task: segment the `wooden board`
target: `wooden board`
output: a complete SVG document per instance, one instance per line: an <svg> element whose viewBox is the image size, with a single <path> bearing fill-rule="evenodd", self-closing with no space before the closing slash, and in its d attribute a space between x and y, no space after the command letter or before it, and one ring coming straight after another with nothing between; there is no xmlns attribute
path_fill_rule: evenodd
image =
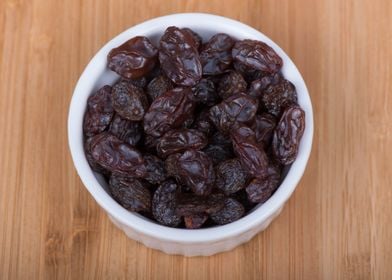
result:
<svg viewBox="0 0 392 280"><path fill-rule="evenodd" d="M392 275L392 47L392 2L387 0L324 0L320 1L304 0L259 1L255 0L163 1L92 1L0 0L0 279L120 279L391 279ZM299 186L282 213L268 229L246 244L230 252L210 257L188 258L167 255L147 248L129 239L112 224L83 187L72 164L67 144L66 123L69 103L75 83L88 61L105 42L128 27L150 18L171 13L194 11L214 13L237 19L262 31L278 43L292 58L302 73L310 91L315 113L315 138L309 165Z"/></svg>

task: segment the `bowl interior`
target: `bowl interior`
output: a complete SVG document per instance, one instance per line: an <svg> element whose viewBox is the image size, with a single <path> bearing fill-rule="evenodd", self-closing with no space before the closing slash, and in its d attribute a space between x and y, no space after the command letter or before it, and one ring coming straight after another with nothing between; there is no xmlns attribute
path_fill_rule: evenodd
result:
<svg viewBox="0 0 392 280"><path fill-rule="evenodd" d="M68 128L71 153L77 170L84 184L95 199L110 215L141 232L165 239L186 242L199 242L225 238L246 230L269 216L282 206L294 190L304 171L310 153L313 133L313 116L311 102L304 82L299 72L293 63L283 50L267 37L258 31L239 22L218 16L203 14L176 14L151 20L128 29L107 43L92 59L81 76L75 89L70 108ZM298 102L305 112L306 116L306 128L299 149L298 157L289 170L287 167L285 171L287 173L278 189L268 201L255 207L249 214L237 221L227 225L204 229L195 230L177 229L162 226L138 214L129 212L114 201L108 193L107 183L102 176L91 171L84 154L82 129L83 117L88 96L101 87L107 84L111 85L120 77L106 67L106 56L111 49L123 43L134 36L143 35L149 37L156 46L165 29L173 25L180 27L188 27L196 31L206 41L213 35L217 33L226 33L237 39L252 39L264 41L272 47L282 57L284 64L282 71L283 75L295 85L298 96Z"/></svg>

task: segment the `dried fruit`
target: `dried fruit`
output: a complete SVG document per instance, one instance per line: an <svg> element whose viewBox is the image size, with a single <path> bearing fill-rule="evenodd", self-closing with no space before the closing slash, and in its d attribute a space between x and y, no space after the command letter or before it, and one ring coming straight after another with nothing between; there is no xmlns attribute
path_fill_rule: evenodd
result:
<svg viewBox="0 0 392 280"><path fill-rule="evenodd" d="M138 36L129 40L120 46L116 48L112 49L108 55L108 67L113 71L117 73L121 76L128 79L136 79L141 77L145 75L153 69L156 63L157 59L158 50L153 46L147 37Z"/></svg>
<svg viewBox="0 0 392 280"><path fill-rule="evenodd" d="M255 133L255 135L257 143L259 143L263 145L263 147L267 147L270 145L275 127L276 125L276 121L275 117L269 114L265 113L264 113L260 115L256 115L255 120L252 126L252 129Z"/></svg>
<svg viewBox="0 0 392 280"><path fill-rule="evenodd" d="M197 214L186 216L184 216L185 227L189 229L194 229L201 228L208 218L208 214L203 214L203 213L201 214Z"/></svg>
<svg viewBox="0 0 392 280"><path fill-rule="evenodd" d="M211 214L215 213L221 209L224 205L224 194L212 194L207 197L200 196L193 194L187 193L183 193L178 196L176 209L176 213L181 216L187 216L201 214L205 213L207 214Z"/></svg>
<svg viewBox="0 0 392 280"><path fill-rule="evenodd" d="M221 98L226 99L236 94L240 93L244 93L246 92L247 84L246 82L240 73L235 71L232 71L227 74L223 76L223 77L220 81L218 87L218 93Z"/></svg>
<svg viewBox="0 0 392 280"><path fill-rule="evenodd" d="M276 116L280 116L281 112L288 106L293 103L297 103L297 96L295 88L293 84L287 80L283 79L278 82L279 83L272 84L265 89L262 96L261 95L261 100L264 106L268 112Z"/></svg>
<svg viewBox="0 0 392 280"><path fill-rule="evenodd" d="M123 118L117 114L113 117L113 119L109 128L109 132L124 142L134 146L139 142L142 136L143 130L143 129L140 122L129 121L129 120Z"/></svg>
<svg viewBox="0 0 392 280"><path fill-rule="evenodd" d="M167 174L165 168L164 163L162 160L155 156L150 154L146 154L145 156L144 154L144 159L146 172L144 177L143 178L152 184L159 184L166 180L167 178Z"/></svg>
<svg viewBox="0 0 392 280"><path fill-rule="evenodd" d="M143 211L147 212L151 211L151 196L150 192L148 188L144 186L142 182L136 179L114 175L111 175L109 183L109 189L114 199L125 208L130 211L138 212Z"/></svg>
<svg viewBox="0 0 392 280"><path fill-rule="evenodd" d="M219 98L216 91L214 82L210 79L206 78L202 78L199 83L192 88L193 96L192 94L192 99L196 102L198 102L204 104L208 106L211 106L218 102Z"/></svg>
<svg viewBox="0 0 392 280"><path fill-rule="evenodd" d="M255 99L243 93L239 93L232 96L223 101L219 104L211 107L209 116L211 120L218 129L223 133L228 133L234 128L239 125L248 123L252 122L256 114L258 107L258 101Z"/></svg>
<svg viewBox="0 0 392 280"><path fill-rule="evenodd" d="M93 94L88 98L87 105L87 110L85 116L84 115L83 131L86 136L89 137L93 136L105 130L108 126L113 116L114 112L111 99L111 94L112 88L106 85Z"/></svg>
<svg viewBox="0 0 392 280"><path fill-rule="evenodd" d="M192 37L195 43L196 50L197 49L199 49L201 47L202 43L202 39L200 35L191 29L189 28L182 28L181 30L189 33Z"/></svg>
<svg viewBox="0 0 392 280"><path fill-rule="evenodd" d="M267 175L263 178L256 178L252 180L246 188L246 191L249 201L253 203L263 203L269 199L272 195L274 191L278 188L280 181L280 169L278 165L271 164L267 170Z"/></svg>
<svg viewBox="0 0 392 280"><path fill-rule="evenodd" d="M255 133L249 128L244 126L238 128L233 131L231 135L233 142L233 150L240 160L244 168L251 176L259 178L263 178L267 172L268 162L268 158L261 146L256 143Z"/></svg>
<svg viewBox="0 0 392 280"><path fill-rule="evenodd" d="M177 215L176 210L176 198L180 191L180 187L172 180L169 180L164 182L158 187L153 196L152 205L152 209L153 217L160 223L167 226L174 227L178 226L181 222L181 216Z"/></svg>
<svg viewBox="0 0 392 280"><path fill-rule="evenodd" d="M282 68L283 62L279 55L268 45L260 41L245 39L247 40L237 41L232 50L232 55L234 60L239 62L250 68L265 72L274 73L278 72Z"/></svg>
<svg viewBox="0 0 392 280"><path fill-rule="evenodd" d="M164 75L160 75L151 80L147 87L147 91L146 92L151 102L166 92L172 89L173 85L171 81Z"/></svg>
<svg viewBox="0 0 392 280"><path fill-rule="evenodd" d="M215 173L213 167L212 161L206 154L201 151L192 150L188 150L181 154L173 154L168 157L165 162L167 171L169 175L174 176L178 181L187 186L191 188L194 193L198 195L207 195L211 193L212 188L215 181Z"/></svg>
<svg viewBox="0 0 392 280"><path fill-rule="evenodd" d="M276 127L273 137L272 144L272 149L273 155L276 160L282 164L287 165L292 163L296 159L298 152L300 141L303 135L305 127L305 112L297 105L293 105L285 109L282 115L279 122Z"/></svg>
<svg viewBox="0 0 392 280"><path fill-rule="evenodd" d="M231 51L233 46L235 42L230 36L226 34L221 33L213 36L210 39L202 48L200 55L200 59L204 75L214 75L221 74L227 71L231 65L232 59Z"/></svg>
<svg viewBox="0 0 392 280"><path fill-rule="evenodd" d="M159 55L159 59L161 66L167 77L171 79L175 84L185 86L193 86L201 79L202 73L202 69L199 56L197 49L197 43L190 32L172 26L166 29L166 30L160 41Z"/></svg>
<svg viewBox="0 0 392 280"><path fill-rule="evenodd" d="M163 94L152 102L149 109L144 118L144 129L146 133L158 138L171 129L180 127L186 119L187 120L193 113L195 103L189 99L191 92L189 88L175 88Z"/></svg>
<svg viewBox="0 0 392 280"><path fill-rule="evenodd" d="M242 167L240 161L237 159L231 159L221 162L216 168L216 187L222 190L226 195L230 195L236 192L245 187L246 182L247 180L247 176L246 172Z"/></svg>
<svg viewBox="0 0 392 280"><path fill-rule="evenodd" d="M148 102L147 98L142 89L135 86L131 83L125 80L122 80L116 84L113 88L112 93L112 97L113 107L117 114L118 114L123 118L133 121L138 121L142 120L146 111L148 107Z"/></svg>
<svg viewBox="0 0 392 280"><path fill-rule="evenodd" d="M201 132L193 129L180 129L176 130L171 130L164 134L159 140L156 148L158 153L161 157L166 157L171 154L176 153L182 152L189 149L193 149L198 150L204 148L207 144L207 139L205 135Z"/></svg>
<svg viewBox="0 0 392 280"><path fill-rule="evenodd" d="M236 200L232 198L227 198L225 201L224 207L219 211L210 215L211 219L216 223L219 225L222 225L230 223L235 221L239 219L245 214L245 210L242 204L240 203Z"/></svg>

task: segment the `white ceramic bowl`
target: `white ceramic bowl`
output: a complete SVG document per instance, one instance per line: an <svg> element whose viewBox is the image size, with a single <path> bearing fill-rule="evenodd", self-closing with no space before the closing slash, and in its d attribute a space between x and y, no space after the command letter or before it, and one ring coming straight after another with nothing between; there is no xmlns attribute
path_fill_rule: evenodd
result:
<svg viewBox="0 0 392 280"><path fill-rule="evenodd" d="M264 230L281 211L285 203L290 197L303 174L311 151L313 132L313 115L311 101L304 80L295 65L282 49L266 36L258 31L244 24L234 20L215 15L195 13L175 14L149 20L128 29L108 42L91 60L82 74L75 88L69 110L68 129L69 144L73 160L77 171L86 188L97 202L108 214L111 220L131 238L140 242L149 247L160 250L170 254L179 254L188 256L209 255L229 250L249 240L260 231ZM155 44L167 27L172 26L188 27L199 33L205 40L216 33L226 33L238 39L254 39L266 42L282 57L284 64L282 71L285 77L293 83L297 90L299 103L306 113L306 126L297 157L279 188L267 202L258 206L249 214L237 221L227 225L205 229L191 230L170 228L155 223L137 214L129 212L118 204L107 192L107 184L99 174L95 174L88 165L83 148L82 124L88 96L96 90L106 84L111 84L119 77L106 68L108 52L134 36L144 35L152 39Z"/></svg>

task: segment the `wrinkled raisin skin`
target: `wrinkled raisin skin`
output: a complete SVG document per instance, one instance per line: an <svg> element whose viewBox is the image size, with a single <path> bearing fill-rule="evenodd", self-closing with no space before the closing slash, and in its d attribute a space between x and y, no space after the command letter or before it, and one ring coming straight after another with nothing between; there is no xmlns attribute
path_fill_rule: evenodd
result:
<svg viewBox="0 0 392 280"><path fill-rule="evenodd" d="M139 211L151 212L151 196L150 192L147 187L144 186L142 182L136 179L114 175L112 175L109 182L109 188L113 198L125 208L130 211L141 212Z"/></svg>
<svg viewBox="0 0 392 280"><path fill-rule="evenodd" d="M109 132L124 142L133 146L135 146L140 140L142 136L143 130L141 124L142 123L127 120L116 114L113 118L109 128Z"/></svg>
<svg viewBox="0 0 392 280"><path fill-rule="evenodd" d="M223 76L223 77L220 81L218 87L218 93L221 98L225 99L230 97L234 95L235 94L246 92L247 84L246 82L240 73L235 71L232 71L227 74Z"/></svg>
<svg viewBox="0 0 392 280"><path fill-rule="evenodd" d="M246 127L239 127L233 131L231 135L233 142L233 150L240 160L244 168L251 176L260 178L264 176L267 170L268 164L268 158L266 154L260 145L256 141L255 134L250 128Z"/></svg>
<svg viewBox="0 0 392 280"><path fill-rule="evenodd" d="M172 83L167 77L163 75L159 75L150 81L150 82L147 86L147 90L146 92L151 102L166 92L172 89L173 88L173 84Z"/></svg>
<svg viewBox="0 0 392 280"><path fill-rule="evenodd" d="M158 50L153 46L147 37L138 36L129 40L120 46L116 48L112 49L108 55L108 67L113 71L117 73L121 76L128 79L136 79L141 77L145 75L153 69L156 63L157 59Z"/></svg>
<svg viewBox="0 0 392 280"><path fill-rule="evenodd" d="M209 217L208 214L193 214L195 215L184 216L185 227L188 229L196 229L201 228L208 218Z"/></svg>
<svg viewBox="0 0 392 280"><path fill-rule="evenodd" d="M206 78L204 78L200 80L200 81L197 85L192 88L193 96L192 94L192 99L196 102L198 102L204 104L208 106L212 106L218 102L219 98L216 91L214 82L210 79Z"/></svg>
<svg viewBox="0 0 392 280"><path fill-rule="evenodd" d="M202 132L192 129L180 129L174 130L169 131L162 136L159 140L156 148L158 153L162 158L166 157L171 154L176 153L183 152L189 149L194 149L198 150L204 148L207 144L207 138Z"/></svg>
<svg viewBox="0 0 392 280"><path fill-rule="evenodd" d="M293 84L287 80L282 79L277 83L273 83L268 86L263 92L261 99L263 105L271 115L272 114L276 116L280 116L281 112L288 106L293 103L297 103L297 94L295 88Z"/></svg>
<svg viewBox="0 0 392 280"><path fill-rule="evenodd" d="M131 121L138 121L142 120L146 111L148 107L148 102L147 98L142 89L137 87L131 83L126 81L127 80L122 80L116 84L113 88L112 93L112 100L114 109L121 117Z"/></svg>
<svg viewBox="0 0 392 280"><path fill-rule="evenodd" d="M199 56L197 49L197 44L191 33L172 26L172 27L167 28L160 41L159 54L159 59L161 66L167 77L171 79L175 84L185 86L193 86L201 79L202 73L202 69Z"/></svg>
<svg viewBox="0 0 392 280"><path fill-rule="evenodd" d="M224 204L224 194L212 194L206 197L198 196L194 194L187 193L183 193L178 196L176 209L176 213L181 216L185 216L201 214L205 213L207 214L211 214L215 213L223 208Z"/></svg>
<svg viewBox="0 0 392 280"><path fill-rule="evenodd" d="M246 182L247 180L247 176L246 172L242 167L240 161L237 159L231 159L221 162L216 168L216 187L222 190L226 195L230 195L236 192L245 187Z"/></svg>
<svg viewBox="0 0 392 280"><path fill-rule="evenodd" d="M144 162L146 171L145 175L143 177L145 180L152 184L159 184L166 180L167 179L167 175L163 161L157 157L153 155L147 154L145 154L143 158L144 158Z"/></svg>
<svg viewBox="0 0 392 280"><path fill-rule="evenodd" d="M264 113L260 115L256 115L255 120L252 126L252 128L255 133L256 141L261 144L262 144L264 148L269 147L270 143L271 143L274 130L276 126L277 121L275 117L269 114L265 113Z"/></svg>
<svg viewBox="0 0 392 280"><path fill-rule="evenodd" d="M258 100L243 93L239 93L241 94L236 94L228 98L217 105L211 107L210 111L209 116L211 120L220 131L225 134L229 133L232 129L241 124L246 124L252 122L257 112L258 106Z"/></svg>
<svg viewBox="0 0 392 280"><path fill-rule="evenodd" d="M245 210L243 205L239 202L236 200L232 198L227 198L225 201L224 207L219 211L210 215L211 219L216 223L219 225L222 225L230 223L235 221L239 219L245 214Z"/></svg>
<svg viewBox="0 0 392 280"><path fill-rule="evenodd" d="M111 95L112 88L106 85L93 94L88 98L87 105L87 110L84 117L83 129L84 133L87 137L90 137L100 133L106 129L110 123L114 112L112 104Z"/></svg>
<svg viewBox="0 0 392 280"><path fill-rule="evenodd" d="M180 191L180 187L172 180L169 180L164 182L158 187L153 196L152 205L152 209L153 217L160 223L167 226L172 227L177 227L181 222L181 216L177 215L176 210L176 203L177 197Z"/></svg>
<svg viewBox="0 0 392 280"><path fill-rule="evenodd" d="M210 39L207 43L203 45L202 50L200 54L200 59L204 75L216 75L221 74L227 71L230 67L232 62L232 58L231 51L233 46L235 42L233 38L226 34L221 33L213 36Z"/></svg>
<svg viewBox="0 0 392 280"><path fill-rule="evenodd" d="M282 68L283 62L279 55L269 46L267 44L260 41L245 39L247 40L237 41L232 50L233 59L241 63L250 68L265 72L272 73L276 73Z"/></svg>
<svg viewBox="0 0 392 280"><path fill-rule="evenodd" d="M279 162L284 165L288 165L294 162L297 156L299 147L300 141L303 135L305 127L305 112L297 105L290 105L283 113L274 133L272 143L272 149L274 158Z"/></svg>
<svg viewBox="0 0 392 280"><path fill-rule="evenodd" d="M191 90L188 88L175 88L161 95L161 96L154 100L144 118L144 127L145 133L149 134L155 137L159 137L171 129L180 127L183 123L186 120L193 115L195 104L190 98Z"/></svg>
<svg viewBox="0 0 392 280"><path fill-rule="evenodd" d="M165 162L167 171L169 175L174 176L178 181L187 186L190 187L195 194L203 196L210 194L215 181L215 173L213 167L212 161L205 153L201 151L192 150L188 150L181 154L173 154L168 157Z"/></svg>
<svg viewBox="0 0 392 280"><path fill-rule="evenodd" d="M274 191L279 187L281 173L279 165L271 164L268 168L266 176L262 179L258 178L253 179L246 188L247 195L250 202L255 203L263 203L267 201L272 195Z"/></svg>

